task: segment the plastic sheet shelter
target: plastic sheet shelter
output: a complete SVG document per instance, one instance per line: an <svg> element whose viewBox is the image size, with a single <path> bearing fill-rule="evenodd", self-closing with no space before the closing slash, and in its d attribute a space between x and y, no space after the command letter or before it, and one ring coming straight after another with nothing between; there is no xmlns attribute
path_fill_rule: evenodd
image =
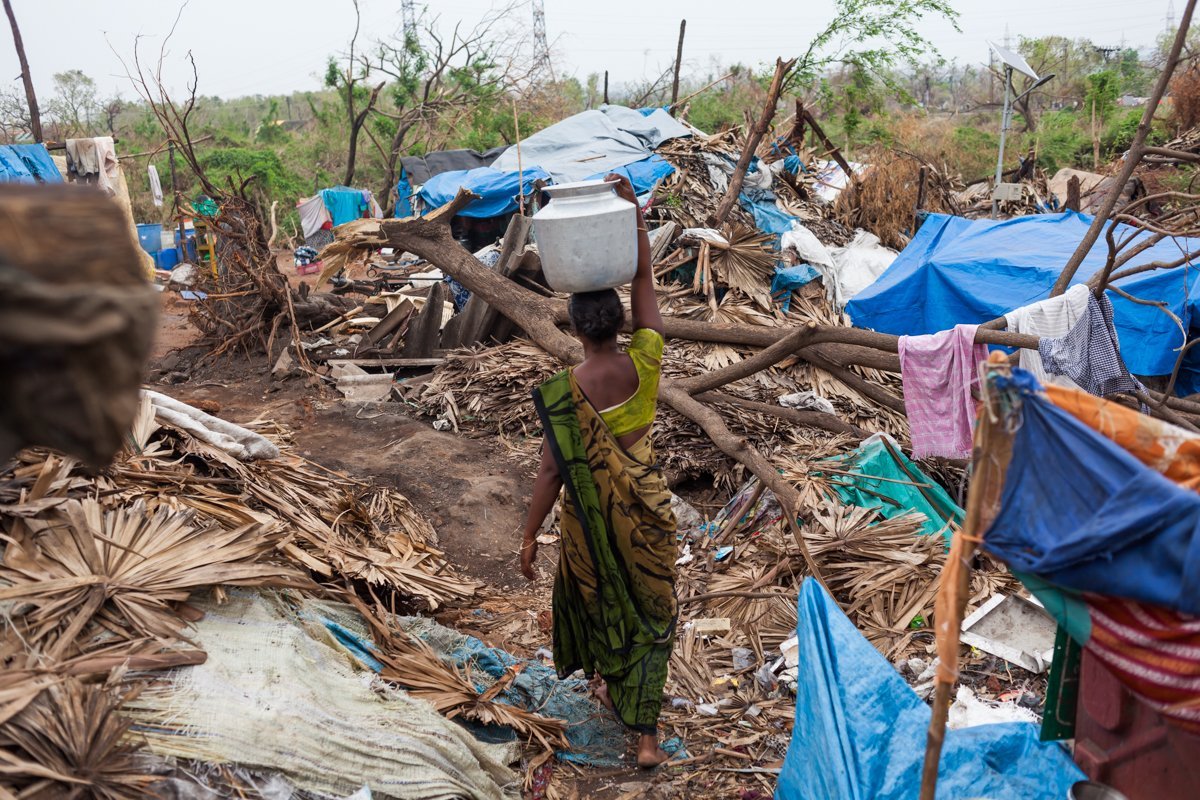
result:
<svg viewBox="0 0 1200 800"><path fill-rule="evenodd" d="M1200 495L1179 486L1050 401L1027 371L1015 370L1011 381L1021 393L1020 417L999 512L985 536L986 547L1013 568L1069 590L1117 596L1156 605L1188 614L1200 614Z"/></svg>
<svg viewBox="0 0 1200 800"><path fill-rule="evenodd" d="M602 175L651 156L654 149L669 139L692 135L691 131L664 111L658 108L648 115L626 107L607 105L597 110L588 110L567 118L521 141L519 160L516 147L511 147L491 165L500 172L514 172L521 168L539 168L549 174L555 183L580 181L596 175Z"/></svg>
<svg viewBox="0 0 1200 800"><path fill-rule="evenodd" d="M520 176L515 171L510 173L487 167L483 167L463 172L446 172L435 176L425 183L418 194L428 209L434 209L451 201L460 189L466 189L481 196L459 212L459 216L481 219L497 217L518 210L518 196L531 193L537 180L549 181L549 175L537 168L526 169Z"/></svg>
<svg viewBox="0 0 1200 800"><path fill-rule="evenodd" d="M800 589L797 631L801 672L797 687L795 727L776 790L776 800L911 800L918 797L930 710L882 655L872 647L816 581L808 579ZM1039 742L1039 729L1031 723L999 723L948 731L943 749L936 797L943 800L985 797L994 800L1063 800L1072 784L1084 777L1059 744Z"/></svg>
<svg viewBox="0 0 1200 800"><path fill-rule="evenodd" d="M1046 297L1093 219L1088 215L1069 212L1058 214L1034 215L1000 221L976 220L931 213L912 241L879 279L853 299L846 308L856 326L898 335L931 334L961 324L982 323ZM1110 292L1123 357L1132 373L1150 376L1171 374L1176 357L1175 349L1184 343L1183 334L1169 317L1157 308L1131 302ZM1120 281L1117 285L1136 297L1165 301L1187 328L1200 330L1200 283L1187 267L1143 273ZM1200 248L1200 240L1165 240L1139 255L1129 266L1158 261L1171 262L1179 259L1183 251ZM1086 282L1105 262L1108 248L1102 236L1077 271L1075 282ZM1200 349L1189 353L1178 388L1182 395L1200 389ZM1119 235L1135 234L1126 227Z"/></svg>

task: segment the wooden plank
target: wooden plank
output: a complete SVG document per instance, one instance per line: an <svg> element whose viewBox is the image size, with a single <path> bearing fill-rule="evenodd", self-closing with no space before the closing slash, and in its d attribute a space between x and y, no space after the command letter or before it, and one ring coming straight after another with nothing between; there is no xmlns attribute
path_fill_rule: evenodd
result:
<svg viewBox="0 0 1200 800"><path fill-rule="evenodd" d="M400 303L383 317L383 319L364 336L364 343L369 346L374 346L389 336L402 325L405 320L414 310L414 305L409 299Z"/></svg>
<svg viewBox="0 0 1200 800"><path fill-rule="evenodd" d="M401 369L406 368L428 368L435 367L443 363L445 359L441 357L430 357L426 358L365 358L343 359L332 359L325 362L331 366L339 365L365 367L375 366Z"/></svg>
<svg viewBox="0 0 1200 800"><path fill-rule="evenodd" d="M428 358L439 341L447 286L440 281L430 286L424 306L411 324L401 356L405 358Z"/></svg>

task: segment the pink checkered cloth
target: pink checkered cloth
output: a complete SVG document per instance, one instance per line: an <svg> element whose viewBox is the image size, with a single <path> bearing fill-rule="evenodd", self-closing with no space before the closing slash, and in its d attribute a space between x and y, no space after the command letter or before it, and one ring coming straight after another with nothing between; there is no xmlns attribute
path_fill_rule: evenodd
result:
<svg viewBox="0 0 1200 800"><path fill-rule="evenodd" d="M987 345L973 343L978 325L964 325L931 335L899 337L898 346L906 411L910 423L913 457L919 459L934 456L953 458L969 457L972 451L972 433L975 420L975 401L972 396L972 387L978 382L977 364L988 357Z"/></svg>

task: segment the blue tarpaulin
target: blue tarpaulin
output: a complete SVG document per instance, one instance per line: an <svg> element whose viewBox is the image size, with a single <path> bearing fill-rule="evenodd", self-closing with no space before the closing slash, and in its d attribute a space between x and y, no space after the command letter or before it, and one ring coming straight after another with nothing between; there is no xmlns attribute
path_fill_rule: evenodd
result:
<svg viewBox="0 0 1200 800"><path fill-rule="evenodd" d="M867 641L815 580L807 579L800 589L797 633L801 674L797 687L795 724L775 795L778 800L912 800L918 798L930 711L885 658ZM936 797L940 800L963 800L977 797L992 800L1063 800L1071 784L1085 778L1058 743L1038 741L1039 727L1029 723L998 723L947 731L941 758Z"/></svg>
<svg viewBox="0 0 1200 800"><path fill-rule="evenodd" d="M409 217L413 215L413 210L411 202L411 198L413 191L408 174L402 167L400 177L396 186L397 198L394 207L394 217L399 218Z"/></svg>
<svg viewBox="0 0 1200 800"><path fill-rule="evenodd" d="M0 182L39 183L61 183L63 179L44 145L39 143L19 145L0 145Z"/></svg>
<svg viewBox="0 0 1200 800"><path fill-rule="evenodd" d="M1021 390L1022 405L1000 511L985 537L986 547L1015 569L1068 589L1124 597L1171 608L1188 614L1200 614L1200 494L1177 485L1039 394L1037 382L1024 370L1015 370L1012 380Z"/></svg>
<svg viewBox="0 0 1200 800"><path fill-rule="evenodd" d="M321 190L322 201L329 212L335 227L349 221L361 218L365 212L370 211L370 204L362 190L344 186L339 186Z"/></svg>
<svg viewBox="0 0 1200 800"><path fill-rule="evenodd" d="M460 212L461 216L476 218L490 218L518 210L518 196L532 192L535 181L541 180L549 182L549 175L541 169L534 168L526 169L520 177L516 172L503 172L487 166L471 170L447 172L434 176L425 183L418 195L430 209L439 207L451 201L461 187L481 196Z"/></svg>
<svg viewBox="0 0 1200 800"><path fill-rule="evenodd" d="M965 323L982 323L1046 297L1093 219L1086 214L1068 213L1025 216L1003 221L976 220L931 213L914 238L882 276L850 302L846 309L856 326L898 335L930 334ZM1123 357L1132 372L1139 375L1170 375L1185 334L1159 308L1134 303L1110 292ZM1118 286L1136 297L1165 302L1186 328L1200 327L1200 281L1192 268L1146 272L1120 281ZM1157 261L1172 262L1200 246L1200 240L1166 240L1140 254L1129 266ZM1107 246L1102 236L1077 271L1074 282L1085 282L1106 263ZM1180 393L1195 391L1200 375L1189 370L1182 376ZM1200 368L1200 348L1189 352L1187 363ZM1142 236L1126 226L1118 226L1117 236Z"/></svg>
<svg viewBox="0 0 1200 800"><path fill-rule="evenodd" d="M655 154L648 158L625 165L614 169L589 176L588 180L603 180L609 171L626 176L632 184L636 194L640 196L653 190L661 180L672 173L674 169L662 156Z"/></svg>

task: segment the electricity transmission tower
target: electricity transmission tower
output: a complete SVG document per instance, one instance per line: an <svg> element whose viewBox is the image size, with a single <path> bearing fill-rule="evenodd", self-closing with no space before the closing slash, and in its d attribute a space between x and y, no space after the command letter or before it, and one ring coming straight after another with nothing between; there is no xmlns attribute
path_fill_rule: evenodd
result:
<svg viewBox="0 0 1200 800"><path fill-rule="evenodd" d="M531 0L533 19L533 27L535 70L540 72L544 69L553 81L553 74L545 26L545 20L543 0Z"/></svg>
<svg viewBox="0 0 1200 800"><path fill-rule="evenodd" d="M403 29L406 39L411 39L417 36L415 4L415 0L402 0Z"/></svg>

